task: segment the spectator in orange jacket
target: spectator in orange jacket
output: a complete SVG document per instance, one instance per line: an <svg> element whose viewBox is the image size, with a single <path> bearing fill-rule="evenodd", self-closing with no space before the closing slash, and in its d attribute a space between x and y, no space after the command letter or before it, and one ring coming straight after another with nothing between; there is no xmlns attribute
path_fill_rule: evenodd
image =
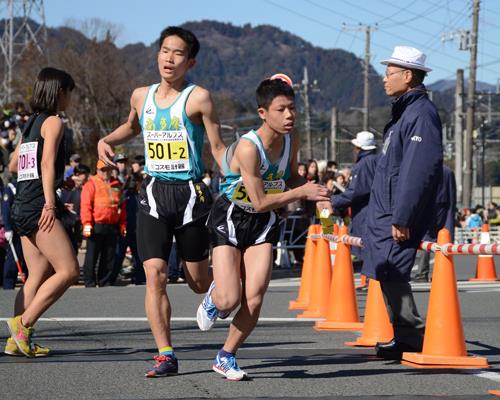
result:
<svg viewBox="0 0 500 400"><path fill-rule="evenodd" d="M84 279L86 287L104 286L110 285L110 279L112 275L118 235L126 236L126 207L122 197L122 191L120 182L111 176L112 167L99 160L96 167L98 172L83 186L81 197L81 220L83 227L83 236L87 238L87 249L84 264Z"/></svg>

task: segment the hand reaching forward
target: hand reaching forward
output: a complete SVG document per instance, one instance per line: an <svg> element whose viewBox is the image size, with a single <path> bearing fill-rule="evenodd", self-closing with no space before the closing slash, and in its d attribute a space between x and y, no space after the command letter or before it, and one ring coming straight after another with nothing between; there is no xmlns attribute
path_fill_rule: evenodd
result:
<svg viewBox="0 0 500 400"><path fill-rule="evenodd" d="M325 187L321 185L309 182L300 187L302 191L303 196L306 200L315 201L330 201L330 191Z"/></svg>

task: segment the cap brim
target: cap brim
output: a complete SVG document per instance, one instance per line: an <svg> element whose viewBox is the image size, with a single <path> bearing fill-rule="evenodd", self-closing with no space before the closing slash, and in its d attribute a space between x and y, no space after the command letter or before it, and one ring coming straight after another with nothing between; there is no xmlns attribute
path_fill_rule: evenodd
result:
<svg viewBox="0 0 500 400"><path fill-rule="evenodd" d="M423 71L428 72L432 71L432 69L424 66L413 64L391 59L387 59L389 60L384 60L380 62L381 64L386 65L392 64L395 65L412 69L422 70Z"/></svg>
<svg viewBox="0 0 500 400"><path fill-rule="evenodd" d="M352 139L351 142L353 145L357 147L362 149L363 150L371 150L376 149L376 146L374 145L364 146L359 143L356 139Z"/></svg>

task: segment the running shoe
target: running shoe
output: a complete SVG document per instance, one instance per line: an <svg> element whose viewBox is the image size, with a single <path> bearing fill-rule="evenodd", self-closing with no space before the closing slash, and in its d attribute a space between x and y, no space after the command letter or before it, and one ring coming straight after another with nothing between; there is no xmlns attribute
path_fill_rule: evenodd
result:
<svg viewBox="0 0 500 400"><path fill-rule="evenodd" d="M215 287L214 281L213 280L203 300L199 306L197 312L197 322L200 330L207 331L211 329L216 321L218 317L218 311L211 297L211 294Z"/></svg>
<svg viewBox="0 0 500 400"><path fill-rule="evenodd" d="M24 354L18 349L17 345L13 339L10 336L7 340L4 351L5 354L12 356L23 356ZM46 347L39 345L35 343L32 343L31 346L34 352L34 357L44 357L49 355L50 349Z"/></svg>
<svg viewBox="0 0 500 400"><path fill-rule="evenodd" d="M173 355L159 355L153 357L155 361L155 365L146 372L145 376L150 378L163 377L168 376L177 375L178 371L178 362L177 358Z"/></svg>
<svg viewBox="0 0 500 400"><path fill-rule="evenodd" d="M247 378L247 374L242 370L238 367L235 356L221 357L218 353L212 367L214 371L226 377L226 379L235 381L239 381Z"/></svg>
<svg viewBox="0 0 500 400"><path fill-rule="evenodd" d="M23 354L28 357L34 357L35 355L31 345L31 337L33 330L23 326L21 320L21 315L7 320L8 327L12 338L15 342L19 351Z"/></svg>

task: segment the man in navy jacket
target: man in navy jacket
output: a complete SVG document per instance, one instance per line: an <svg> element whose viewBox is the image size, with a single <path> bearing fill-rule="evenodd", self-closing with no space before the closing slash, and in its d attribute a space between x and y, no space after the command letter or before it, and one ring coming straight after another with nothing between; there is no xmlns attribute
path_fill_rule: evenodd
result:
<svg viewBox="0 0 500 400"><path fill-rule="evenodd" d="M400 359L404 351L422 351L424 324L417 310L409 282L418 246L435 218L437 185L442 181L442 155L441 122L436 108L427 95L423 80L430 68L425 66L425 55L416 48L397 46L390 59L381 63L387 65L384 81L386 94L395 98L392 105L392 118L384 130L384 145L378 160L368 206L364 242L365 248L363 273L369 277L380 281L390 318L394 328L394 339L390 342L377 344L377 355L387 359Z"/></svg>

